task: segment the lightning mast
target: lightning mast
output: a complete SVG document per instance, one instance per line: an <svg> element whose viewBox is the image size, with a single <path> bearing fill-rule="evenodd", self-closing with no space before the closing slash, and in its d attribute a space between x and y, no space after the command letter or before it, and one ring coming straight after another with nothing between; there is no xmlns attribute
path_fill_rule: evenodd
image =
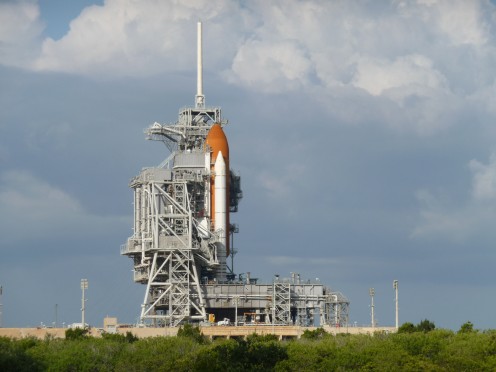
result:
<svg viewBox="0 0 496 372"><path fill-rule="evenodd" d="M198 21L197 28L197 94L195 98L195 108L204 108L205 104L205 98L203 94L203 75L202 52L202 23Z"/></svg>

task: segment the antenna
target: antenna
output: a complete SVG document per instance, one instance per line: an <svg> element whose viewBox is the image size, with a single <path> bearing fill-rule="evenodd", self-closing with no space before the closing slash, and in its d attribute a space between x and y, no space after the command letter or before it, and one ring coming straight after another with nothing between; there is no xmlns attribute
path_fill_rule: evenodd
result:
<svg viewBox="0 0 496 372"><path fill-rule="evenodd" d="M197 93L195 97L195 108L204 108L205 102L205 98L203 94L203 88L202 65L202 23L199 21L197 24Z"/></svg>

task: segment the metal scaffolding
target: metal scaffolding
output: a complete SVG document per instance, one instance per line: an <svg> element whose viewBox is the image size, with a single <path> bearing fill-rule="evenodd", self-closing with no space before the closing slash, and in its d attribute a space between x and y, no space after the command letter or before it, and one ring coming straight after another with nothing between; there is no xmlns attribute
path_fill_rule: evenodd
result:
<svg viewBox="0 0 496 372"><path fill-rule="evenodd" d="M273 324L285 324L283 325L291 324L291 283L282 283L274 282L273 285Z"/></svg>

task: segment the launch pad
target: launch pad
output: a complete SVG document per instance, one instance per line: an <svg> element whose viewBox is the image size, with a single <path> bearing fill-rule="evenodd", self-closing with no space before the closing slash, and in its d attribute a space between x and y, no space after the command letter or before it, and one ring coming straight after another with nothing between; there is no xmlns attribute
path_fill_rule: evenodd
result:
<svg viewBox="0 0 496 372"><path fill-rule="evenodd" d="M283 279L276 275L271 283L260 284L247 273L238 275L227 265L227 257L235 254L232 236L238 227L230 222L230 213L237 212L239 201L242 197L240 177L230 169L228 141L222 128L228 123L221 117L221 109L217 107L209 108L205 106L202 84L202 41L201 22L198 26L198 74L195 106L180 110L178 121L167 125L155 123L145 130L148 139L165 142L171 154L158 167L146 168L130 181L130 186L134 191L134 223L133 234L121 248L121 254L132 258L134 266L134 281L146 285L140 316L140 323L173 328L184 322L204 323L227 319L236 324L298 325L303 326L326 325L342 327L347 325L349 301L339 292L332 291L319 282L302 281L299 274L292 273L291 278Z"/></svg>

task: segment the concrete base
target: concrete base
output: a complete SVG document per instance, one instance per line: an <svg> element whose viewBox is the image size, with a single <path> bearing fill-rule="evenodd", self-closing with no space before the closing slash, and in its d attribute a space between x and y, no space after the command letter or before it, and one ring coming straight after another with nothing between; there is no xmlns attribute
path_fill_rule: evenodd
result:
<svg viewBox="0 0 496 372"><path fill-rule="evenodd" d="M221 338L244 338L254 333L261 335L272 334L276 335L280 340L289 339L300 338L305 330L314 330L318 327L281 326L263 325L255 325L253 326L215 326L201 327L201 332L210 339ZM65 338L65 334L66 328L0 328L0 336L8 337L17 339L21 338L32 337L43 339L46 337ZM138 328L134 327L130 328L118 327L116 333L123 334L130 332L139 338L163 336L176 336L179 328ZM324 330L331 334L373 334L377 332L382 333L393 333L397 331L395 327L335 327L323 326ZM91 327L89 335L95 337L100 337L104 330Z"/></svg>

